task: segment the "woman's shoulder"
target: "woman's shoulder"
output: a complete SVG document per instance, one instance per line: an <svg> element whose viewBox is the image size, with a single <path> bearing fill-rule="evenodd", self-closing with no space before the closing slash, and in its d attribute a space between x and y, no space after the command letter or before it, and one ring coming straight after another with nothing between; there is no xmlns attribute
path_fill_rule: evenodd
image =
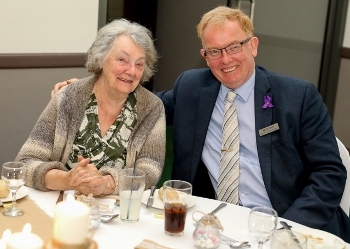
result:
<svg viewBox="0 0 350 249"><path fill-rule="evenodd" d="M163 103L159 97L158 97L153 93L142 86L140 86L142 85L138 86L135 92L136 94L137 103L137 107L139 112L139 114L146 115L152 113L156 113L157 117L159 114L164 112L164 107Z"/></svg>
<svg viewBox="0 0 350 249"><path fill-rule="evenodd" d="M73 92L77 91L80 92L85 89L87 90L85 91L90 91L90 93L92 89L94 84L97 80L98 79L97 76L93 75L86 77L79 80L76 83L68 85L67 88L67 89L71 89L69 91Z"/></svg>
<svg viewBox="0 0 350 249"><path fill-rule="evenodd" d="M162 104L162 103L161 99L152 92L144 87L140 85L136 88L135 92L138 100L143 101L150 103L158 104Z"/></svg>
<svg viewBox="0 0 350 249"><path fill-rule="evenodd" d="M84 104L91 94L91 93L93 89L94 82L96 81L95 76L91 76L84 78L72 84L66 86L62 88L54 95L53 100L57 102L59 106L73 106L75 107Z"/></svg>

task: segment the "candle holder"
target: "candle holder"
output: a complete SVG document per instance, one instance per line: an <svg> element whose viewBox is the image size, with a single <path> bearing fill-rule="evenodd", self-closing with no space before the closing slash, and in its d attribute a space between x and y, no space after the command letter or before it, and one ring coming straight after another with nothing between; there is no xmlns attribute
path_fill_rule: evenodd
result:
<svg viewBox="0 0 350 249"><path fill-rule="evenodd" d="M87 239L84 243L79 245L75 245L67 244L56 241L53 239L47 243L47 245L46 243L44 249L98 249L98 246L96 242L91 239Z"/></svg>

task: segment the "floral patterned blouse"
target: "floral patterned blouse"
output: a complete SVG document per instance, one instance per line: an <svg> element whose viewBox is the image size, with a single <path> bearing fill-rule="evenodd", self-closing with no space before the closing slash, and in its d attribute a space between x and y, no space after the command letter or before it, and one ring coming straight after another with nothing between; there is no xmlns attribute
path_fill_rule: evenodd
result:
<svg viewBox="0 0 350 249"><path fill-rule="evenodd" d="M85 158L90 158L90 162L94 164L98 168L105 166L114 167L117 165L125 165L126 154L126 150L131 133L137 121L136 97L134 92L128 95L128 97L119 115L109 129L104 137L101 137L101 132L98 120L98 107L96 97L94 93L91 94L89 102L85 112L84 117L78 132L77 132L67 164L68 168L73 168L77 162L78 156L79 154Z"/></svg>

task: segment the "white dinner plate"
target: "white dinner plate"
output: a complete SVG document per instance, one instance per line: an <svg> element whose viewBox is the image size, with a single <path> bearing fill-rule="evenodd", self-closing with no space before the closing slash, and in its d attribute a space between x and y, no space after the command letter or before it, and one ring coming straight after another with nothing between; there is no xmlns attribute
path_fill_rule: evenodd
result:
<svg viewBox="0 0 350 249"><path fill-rule="evenodd" d="M310 249L326 248L333 249L346 249L347 247L346 243L343 240L336 236L327 232L321 230L306 228L297 227L299 228L292 229L292 230L303 234L307 236L308 239L307 248Z"/></svg>
<svg viewBox="0 0 350 249"><path fill-rule="evenodd" d="M27 196L29 191L28 188L25 186L21 186L23 187L19 188L16 194L16 200L20 199L26 196L26 194ZM0 198L1 201L4 202L8 202L12 201L12 196L11 191L10 193L7 197L3 198Z"/></svg>
<svg viewBox="0 0 350 249"><path fill-rule="evenodd" d="M164 209L163 201L159 198L158 193L158 189L156 189L154 195L154 199L152 207L158 209ZM148 199L150 195L150 189L146 190L145 190L142 197L142 202L145 206L147 203ZM190 209L193 205L194 206L196 201L194 196L191 196L191 200L189 206Z"/></svg>

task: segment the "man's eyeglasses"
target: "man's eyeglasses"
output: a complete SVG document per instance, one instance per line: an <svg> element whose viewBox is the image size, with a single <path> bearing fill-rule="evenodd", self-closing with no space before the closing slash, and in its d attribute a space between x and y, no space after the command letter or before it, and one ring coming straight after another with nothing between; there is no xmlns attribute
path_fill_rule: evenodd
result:
<svg viewBox="0 0 350 249"><path fill-rule="evenodd" d="M244 40L244 41L231 44L221 49L214 49L207 51L204 52L204 55L210 59L213 60L213 59L217 59L222 57L223 50L224 50L229 54L234 54L242 51L242 46L248 42L252 37L250 37Z"/></svg>

